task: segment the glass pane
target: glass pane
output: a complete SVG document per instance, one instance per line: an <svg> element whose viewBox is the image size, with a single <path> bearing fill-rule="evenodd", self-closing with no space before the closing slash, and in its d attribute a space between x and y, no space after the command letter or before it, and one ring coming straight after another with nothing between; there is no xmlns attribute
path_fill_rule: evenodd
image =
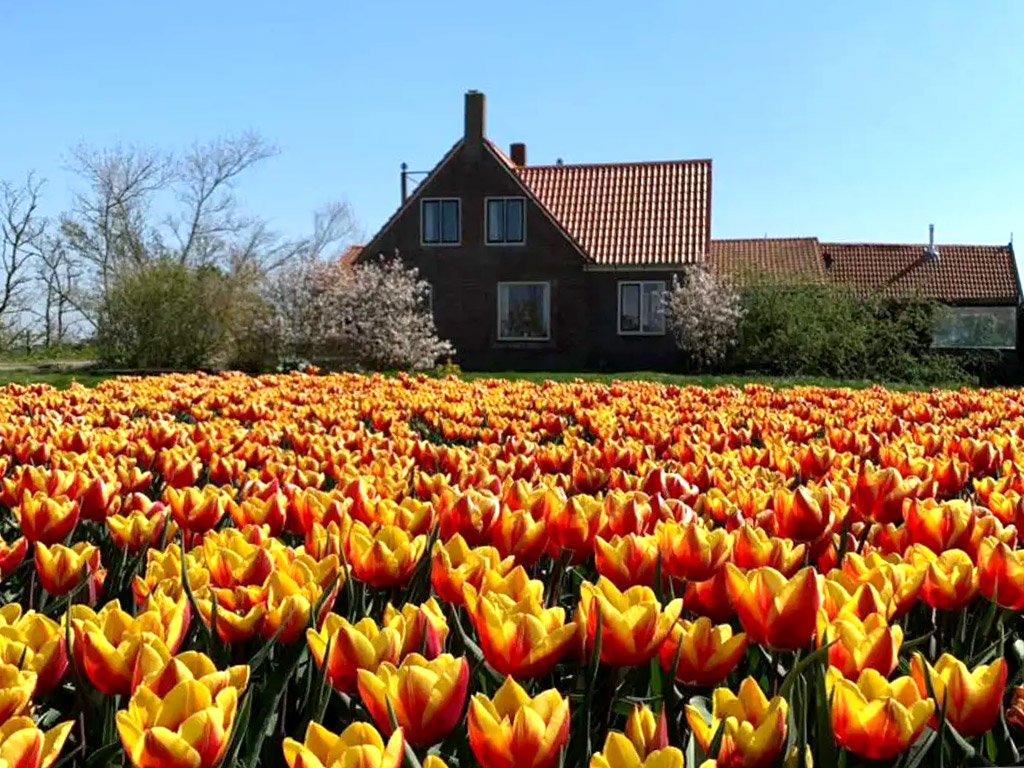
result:
<svg viewBox="0 0 1024 768"><path fill-rule="evenodd" d="M620 285L619 330L623 332L636 332L640 330L640 286L636 283L625 283Z"/></svg>
<svg viewBox="0 0 1024 768"><path fill-rule="evenodd" d="M642 331L650 333L665 333L665 322L663 304L663 297L664 285L659 282L649 282L643 284L643 307L644 313Z"/></svg>
<svg viewBox="0 0 1024 768"><path fill-rule="evenodd" d="M487 242L504 242L504 211L505 209L503 200L489 200L487 204Z"/></svg>
<svg viewBox="0 0 1024 768"><path fill-rule="evenodd" d="M504 284L499 287L500 324L499 333L500 338L509 339L541 339L549 337L550 322L547 291L547 284Z"/></svg>
<svg viewBox="0 0 1024 768"><path fill-rule="evenodd" d="M933 346L948 348L1014 348L1016 344L1016 307L947 307L939 310L936 316L933 332Z"/></svg>
<svg viewBox="0 0 1024 768"><path fill-rule="evenodd" d="M459 211L459 202L455 200L447 200L442 202L442 241L446 243L455 243L459 242L460 236Z"/></svg>
<svg viewBox="0 0 1024 768"><path fill-rule="evenodd" d="M506 242L523 242L524 238L524 207L522 199L508 199L505 205L505 238Z"/></svg>
<svg viewBox="0 0 1024 768"><path fill-rule="evenodd" d="M439 241L439 203L436 201L424 201L422 205L422 240L426 243L435 243Z"/></svg>

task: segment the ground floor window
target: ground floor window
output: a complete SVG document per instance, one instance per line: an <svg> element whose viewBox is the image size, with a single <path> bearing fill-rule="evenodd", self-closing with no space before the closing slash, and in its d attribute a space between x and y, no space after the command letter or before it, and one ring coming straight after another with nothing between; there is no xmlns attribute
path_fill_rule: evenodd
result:
<svg viewBox="0 0 1024 768"><path fill-rule="evenodd" d="M1017 309L1014 305L1003 307L942 307L937 311L933 328L933 346L937 348L964 349L1016 349Z"/></svg>
<svg viewBox="0 0 1024 768"><path fill-rule="evenodd" d="M550 338L550 282L508 282L498 284L498 339L504 341L545 340Z"/></svg>
<svg viewBox="0 0 1024 768"><path fill-rule="evenodd" d="M665 283L661 281L620 281L618 285L618 334L623 335L660 335L665 333L665 320L663 302Z"/></svg>

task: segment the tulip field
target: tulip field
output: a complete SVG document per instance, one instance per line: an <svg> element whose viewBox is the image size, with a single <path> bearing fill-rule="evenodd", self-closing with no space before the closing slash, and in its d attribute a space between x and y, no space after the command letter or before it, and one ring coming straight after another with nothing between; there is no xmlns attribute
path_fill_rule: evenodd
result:
<svg viewBox="0 0 1024 768"><path fill-rule="evenodd" d="M9 385L0 397L0 768L134 766L138 768L470 768L768 768L772 766L959 766L1020 764L1024 739L1024 394L1011 390L905 392L752 385L709 389L648 382L565 383L346 374L208 375L115 378L92 388Z"/></svg>

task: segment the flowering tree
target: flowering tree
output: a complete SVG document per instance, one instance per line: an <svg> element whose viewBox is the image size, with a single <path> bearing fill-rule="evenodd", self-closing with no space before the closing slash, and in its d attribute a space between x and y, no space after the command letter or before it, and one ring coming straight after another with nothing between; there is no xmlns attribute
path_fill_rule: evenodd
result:
<svg viewBox="0 0 1024 768"><path fill-rule="evenodd" d="M699 367L703 368L721 361L736 340L736 332L743 312L739 296L732 288L704 266L693 266L684 273L682 279L674 278L672 287L665 297L665 311L667 320L678 347L689 355Z"/></svg>
<svg viewBox="0 0 1024 768"><path fill-rule="evenodd" d="M267 299L273 308L273 335L277 337L281 353L286 356L332 361L342 366L375 369L425 369L434 366L439 359L455 352L450 343L438 338L429 306L429 284L420 278L417 269L404 266L397 258L348 266L339 263L310 260L294 265L272 282Z"/></svg>

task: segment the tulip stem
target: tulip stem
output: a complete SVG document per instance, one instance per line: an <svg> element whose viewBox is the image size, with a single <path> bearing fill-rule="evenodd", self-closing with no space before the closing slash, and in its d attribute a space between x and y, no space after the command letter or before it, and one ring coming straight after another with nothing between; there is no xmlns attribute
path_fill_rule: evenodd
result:
<svg viewBox="0 0 1024 768"><path fill-rule="evenodd" d="M859 555L863 555L863 550L869 536L872 527L871 524L865 523L862 533L858 542L857 551Z"/></svg>
<svg viewBox="0 0 1024 768"><path fill-rule="evenodd" d="M557 604L560 597L562 582L565 571L572 554L570 550L563 549L555 563L552 571L548 595L544 605L549 608Z"/></svg>

